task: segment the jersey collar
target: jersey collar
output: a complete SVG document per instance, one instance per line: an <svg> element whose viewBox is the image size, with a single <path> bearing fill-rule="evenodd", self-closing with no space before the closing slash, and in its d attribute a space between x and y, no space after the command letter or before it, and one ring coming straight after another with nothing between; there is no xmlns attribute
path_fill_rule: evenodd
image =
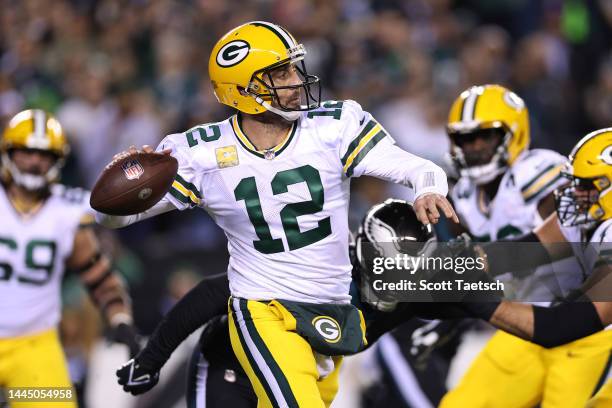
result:
<svg viewBox="0 0 612 408"><path fill-rule="evenodd" d="M297 128L297 121L293 122L292 126L284 140L276 146L272 148L264 150L257 150L242 129L241 124L241 118L239 114L235 114L230 120L234 133L242 146L248 151L258 157L270 160L272 160L288 147L295 135Z"/></svg>

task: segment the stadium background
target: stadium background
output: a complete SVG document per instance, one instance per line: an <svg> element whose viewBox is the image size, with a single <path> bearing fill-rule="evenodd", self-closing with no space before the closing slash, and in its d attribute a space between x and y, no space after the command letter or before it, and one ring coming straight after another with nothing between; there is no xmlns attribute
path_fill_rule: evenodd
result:
<svg viewBox="0 0 612 408"><path fill-rule="evenodd" d="M107 0L0 0L0 124L25 107L43 108L56 114L66 130L73 150L62 177L66 184L91 188L99 172L115 153L131 145L157 144L165 134L181 131L194 125L225 118L230 112L215 100L207 74L208 55L215 41L232 27L250 20L271 20L286 27L307 49L307 69L323 78L324 99L355 99L376 116L402 148L430 159L450 170L443 159L449 145L443 129L450 104L460 91L474 84L499 83L507 86L523 97L530 111L532 146L551 148L565 154L588 131L612 125L612 1L606 0L371 0L263 0L255 1L215 0L185 1ZM145 334L150 333L164 312L202 276L224 271L227 256L224 235L202 210L165 215L118 232L101 231L106 250L114 254L117 266L131 286L137 327ZM126 358L100 340L101 325L76 284L68 278L65 289L66 312L62 327L64 341L75 381L88 385L88 406L121 406L133 400L112 383L115 366ZM369 206L389 196L407 194L373 178L353 181L350 220L355 227ZM162 374L168 381L137 402L139 406L182 406L183 361L177 358L175 373Z"/></svg>

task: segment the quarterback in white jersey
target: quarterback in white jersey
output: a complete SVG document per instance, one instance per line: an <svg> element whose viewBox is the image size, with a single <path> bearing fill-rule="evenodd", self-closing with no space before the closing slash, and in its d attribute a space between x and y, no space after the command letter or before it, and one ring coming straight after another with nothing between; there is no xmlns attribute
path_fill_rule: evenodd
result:
<svg viewBox="0 0 612 408"><path fill-rule="evenodd" d="M170 192L163 201L143 214L125 218L99 216L105 225L120 226L174 208L200 207L206 210L227 235L230 258L228 272L232 297L230 301L230 332L234 351L249 376L262 406L296 406L321 407L330 404L337 389L337 370L346 342L360 341L359 317L352 321L356 309L349 305L351 266L348 255L348 212L350 177L370 175L413 187L416 194L415 209L422 223L437 222L440 208L448 217L457 218L446 198L447 186L445 173L434 164L399 149L381 125L354 101L330 101L319 105L318 78L307 73L304 63L305 50L284 28L267 22L255 21L237 27L221 38L213 49L209 63L209 73L218 100L239 110L237 114L222 122L198 126L186 132L169 136L160 143L159 150L173 155L179 162L178 174ZM318 317L300 327L306 308ZM317 349L317 338L327 344L317 358L311 347ZM333 343L336 351L325 348Z"/></svg>
<svg viewBox="0 0 612 408"><path fill-rule="evenodd" d="M61 316L61 284L65 269L69 268L77 272L96 303L104 313L112 327L116 340L128 344L133 354L137 352L138 346L132 326L129 302L121 281L110 269L110 260L100 254L97 240L91 229L94 218L88 203L89 194L85 190L67 188L56 183L68 148L61 126L55 118L42 110L29 110L18 113L9 123L0 140L1 165L0 190L0 304L0 387L8 389L9 399L13 388L36 387L66 387L64 402L52 403L59 407L77 407L56 329ZM11 407L26 407L23 402L11 401Z"/></svg>
<svg viewBox="0 0 612 408"><path fill-rule="evenodd" d="M179 210L195 206L206 209L228 237L230 288L233 296L251 299L283 299L315 303L346 303L350 298L348 291L351 267L348 257L348 228L349 178L365 174L415 186L419 196L426 192L444 193L444 174L431 163L400 150L379 123L353 101L328 101L319 108L301 114L291 127L285 140L269 152L257 152L242 127L240 113L223 122L195 127L184 133L167 136L160 144L159 150L172 149L172 155L180 161L178 175L167 198Z"/></svg>

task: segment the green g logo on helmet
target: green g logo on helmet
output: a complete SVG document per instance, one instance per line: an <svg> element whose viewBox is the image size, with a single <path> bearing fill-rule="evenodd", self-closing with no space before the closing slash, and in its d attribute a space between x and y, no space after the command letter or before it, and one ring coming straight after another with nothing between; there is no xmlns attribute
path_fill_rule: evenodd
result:
<svg viewBox="0 0 612 408"><path fill-rule="evenodd" d="M227 44L220 49L217 54L216 59L217 63L222 67L230 67L235 65L242 61L247 56L249 52L250 46L246 41L240 40L236 40Z"/></svg>

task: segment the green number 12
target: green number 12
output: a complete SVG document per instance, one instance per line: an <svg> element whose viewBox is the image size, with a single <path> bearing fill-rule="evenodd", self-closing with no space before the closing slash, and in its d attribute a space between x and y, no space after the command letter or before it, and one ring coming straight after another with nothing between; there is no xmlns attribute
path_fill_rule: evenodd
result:
<svg viewBox="0 0 612 408"><path fill-rule="evenodd" d="M323 239L331 234L331 225L330 218L326 217L318 222L318 226L305 232L300 231L297 217L302 215L315 214L323 209L324 193L319 171L310 165L306 165L294 169L278 172L274 177L271 183L273 195L287 193L289 185L306 182L312 200L287 204L280 212L282 224L287 240L289 250L299 249ZM263 217L263 213L255 179L253 176L241 180L234 191L235 197L238 202L244 199L248 216L255 229L256 234L259 239L253 242L255 248L262 253L270 254L285 251L281 238L272 238L269 226Z"/></svg>

